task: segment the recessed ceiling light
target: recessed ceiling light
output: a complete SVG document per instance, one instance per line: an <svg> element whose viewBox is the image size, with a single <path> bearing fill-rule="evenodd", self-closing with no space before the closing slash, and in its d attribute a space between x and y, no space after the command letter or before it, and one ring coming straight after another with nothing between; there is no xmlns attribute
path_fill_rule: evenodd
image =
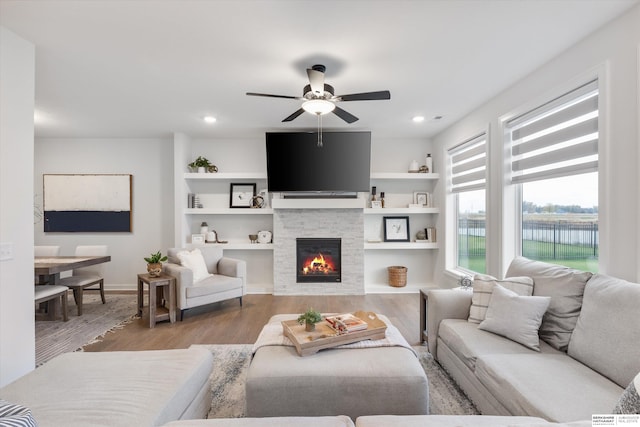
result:
<svg viewBox="0 0 640 427"><path fill-rule="evenodd" d="M211 116L206 116L202 119L207 123L214 123L218 120L215 117Z"/></svg>
<svg viewBox="0 0 640 427"><path fill-rule="evenodd" d="M413 122L418 123L422 122L426 119L425 118L424 116L416 116L412 118Z"/></svg>

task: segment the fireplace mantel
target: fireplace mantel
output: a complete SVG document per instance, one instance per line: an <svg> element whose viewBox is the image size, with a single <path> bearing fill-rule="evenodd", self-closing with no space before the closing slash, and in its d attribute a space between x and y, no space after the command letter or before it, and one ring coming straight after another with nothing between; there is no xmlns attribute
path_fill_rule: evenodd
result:
<svg viewBox="0 0 640 427"><path fill-rule="evenodd" d="M298 199L290 199L276 198L272 199L272 207L274 210L281 209L364 209L366 202L365 198L357 197L359 198L322 198L316 199L308 198Z"/></svg>

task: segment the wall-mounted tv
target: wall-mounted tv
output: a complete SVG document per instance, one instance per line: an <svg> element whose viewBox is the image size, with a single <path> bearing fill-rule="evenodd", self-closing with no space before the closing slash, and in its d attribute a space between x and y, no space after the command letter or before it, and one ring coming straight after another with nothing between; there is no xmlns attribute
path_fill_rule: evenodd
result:
<svg viewBox="0 0 640 427"><path fill-rule="evenodd" d="M266 141L268 190L272 192L307 192L330 193L368 192L370 183L371 132L322 132L322 146L318 146L318 134L314 132L266 132Z"/></svg>

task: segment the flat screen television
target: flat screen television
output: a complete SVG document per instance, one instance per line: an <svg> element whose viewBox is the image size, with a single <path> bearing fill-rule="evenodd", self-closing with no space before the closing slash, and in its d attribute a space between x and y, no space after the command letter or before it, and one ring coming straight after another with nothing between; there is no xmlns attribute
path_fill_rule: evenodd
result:
<svg viewBox="0 0 640 427"><path fill-rule="evenodd" d="M368 192L370 183L371 132L322 132L322 146L318 147L318 134L314 132L266 132L266 140L268 190L272 192L294 193L298 192L321 193L345 193Z"/></svg>

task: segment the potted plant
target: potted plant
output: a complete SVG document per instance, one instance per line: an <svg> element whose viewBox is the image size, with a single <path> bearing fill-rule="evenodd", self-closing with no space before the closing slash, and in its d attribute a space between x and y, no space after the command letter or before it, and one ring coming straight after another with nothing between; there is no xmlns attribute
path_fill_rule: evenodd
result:
<svg viewBox="0 0 640 427"><path fill-rule="evenodd" d="M300 315L297 320L300 325L305 324L305 330L310 332L315 330L315 324L322 320L322 315L318 312L314 311L311 307L306 312Z"/></svg>
<svg viewBox="0 0 640 427"><path fill-rule="evenodd" d="M162 262L166 261L169 258L166 256L162 256L161 251L156 252L158 253L152 253L150 257L145 257L144 259L147 263L147 269L149 276L154 277L158 277L162 272Z"/></svg>
<svg viewBox="0 0 640 427"><path fill-rule="evenodd" d="M193 169L197 169L198 173L202 173L206 172L208 168L213 166L209 161L208 159L202 156L199 156L192 162L188 164L189 167Z"/></svg>

